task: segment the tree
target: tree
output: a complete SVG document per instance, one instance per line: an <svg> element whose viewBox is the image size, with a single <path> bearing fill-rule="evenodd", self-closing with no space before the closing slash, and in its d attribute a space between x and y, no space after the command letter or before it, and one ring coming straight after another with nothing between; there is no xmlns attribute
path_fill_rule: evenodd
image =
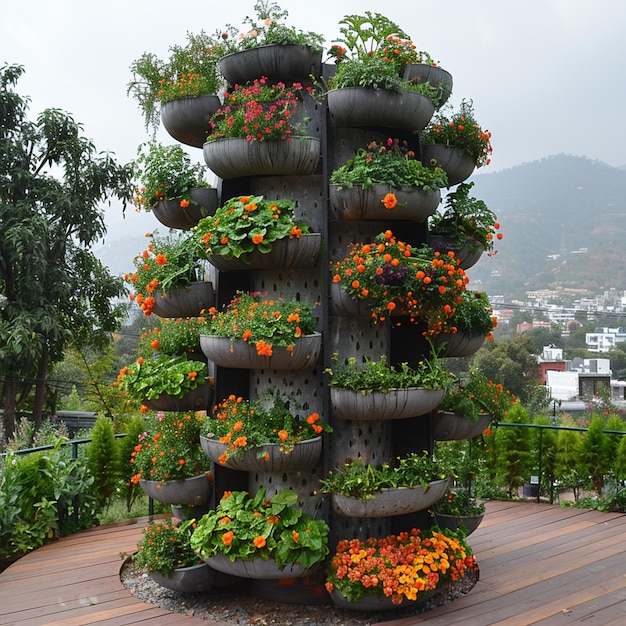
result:
<svg viewBox="0 0 626 626"><path fill-rule="evenodd" d="M122 313L121 307L112 305L112 299L124 293L122 280L111 276L89 249L106 233L101 203L115 196L125 205L132 195L131 168L117 164L109 153L97 153L94 145L81 135L82 127L67 114L57 109L44 110L34 122L27 120L28 100L13 90L25 68L13 65L0 67L0 372L4 380L4 437L10 435L14 427L15 413L34 387L33 413L36 424L41 422L46 377L50 365L60 360L67 344L105 346L110 340L110 332L116 328Z"/></svg>
<svg viewBox="0 0 626 626"><path fill-rule="evenodd" d="M501 384L521 399L522 404L532 396L534 388L539 384L540 376L540 371L532 341L527 336L523 335L513 340L498 340L484 345L474 358L472 364L486 376L492 380Z"/></svg>

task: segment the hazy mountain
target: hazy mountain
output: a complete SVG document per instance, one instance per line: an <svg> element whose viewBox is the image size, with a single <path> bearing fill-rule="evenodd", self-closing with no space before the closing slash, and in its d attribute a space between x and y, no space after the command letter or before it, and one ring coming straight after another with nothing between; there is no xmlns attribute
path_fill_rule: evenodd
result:
<svg viewBox="0 0 626 626"><path fill-rule="evenodd" d="M597 161L560 154L494 173L474 174L472 195L485 201L499 218L503 238L497 245L498 253L489 259L486 255L469 272L472 288L484 287L492 294L504 294L507 300L524 297L525 291L544 288L585 289L595 295L612 287L623 291L626 287L626 168L616 168ZM120 208L108 210L107 219L109 230L105 244L95 251L114 275L133 270L132 258L146 247L145 233L157 229L164 234L167 230L149 213L138 214L129 208L124 219Z"/></svg>

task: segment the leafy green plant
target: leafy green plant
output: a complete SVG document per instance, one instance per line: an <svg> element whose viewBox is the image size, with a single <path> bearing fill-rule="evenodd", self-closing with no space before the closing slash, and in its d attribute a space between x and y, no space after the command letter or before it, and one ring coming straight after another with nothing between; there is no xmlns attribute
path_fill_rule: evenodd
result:
<svg viewBox="0 0 626 626"><path fill-rule="evenodd" d="M422 133L422 144L442 144L456 147L472 158L478 168L489 164L492 151L491 138L491 131L483 130L475 119L473 108L473 102L469 100L463 100L457 112L447 115L447 111L437 113L430 123Z"/></svg>
<svg viewBox="0 0 626 626"><path fill-rule="evenodd" d="M200 447L199 440L202 418L190 413L160 412L157 416L146 420L147 425L146 432L139 435L129 461L133 469L132 483L137 484L140 479L159 481L174 480L182 480L199 475L209 470L210 462Z"/></svg>
<svg viewBox="0 0 626 626"><path fill-rule="evenodd" d="M516 397L501 384L493 382L473 367L470 371L468 380L462 383L458 380L456 385L449 387L442 401L438 407L438 411L447 411L464 415L471 422L476 423L481 413L489 413L495 421L504 420L516 403Z"/></svg>
<svg viewBox="0 0 626 626"><path fill-rule="evenodd" d="M213 417L203 421L202 434L208 438L218 440L229 447L220 458L220 463L224 464L231 458L241 458L245 450L249 450L267 444L277 444L282 453L287 454L291 453L296 443L318 437L323 432L331 432L332 428L320 420L320 415L314 411L304 418L301 408L296 402L294 397L285 397L276 392L269 390L264 395L253 400L248 400L231 395L215 407ZM259 457L263 457L267 453L259 452Z"/></svg>
<svg viewBox="0 0 626 626"><path fill-rule="evenodd" d="M465 489L452 488L447 490L443 497L437 501L435 508L437 513L455 516L476 516L484 514L485 510L485 504L477 500Z"/></svg>
<svg viewBox="0 0 626 626"><path fill-rule="evenodd" d="M143 311L145 315L151 315L155 300L155 296L166 296L170 290L186 286L195 281L201 280L204 262L195 256L196 248L190 236L184 235L170 235L162 237L156 232L147 235L150 239L147 249L133 259L135 270L132 274L126 273L123 278L133 290L130 294L130 299L135 301Z"/></svg>
<svg viewBox="0 0 626 626"><path fill-rule="evenodd" d="M112 420L100 414L93 427L91 433L91 440L87 448L87 467L94 479L97 507L101 509L108 505L118 488L120 475L120 464L118 447L114 435Z"/></svg>
<svg viewBox="0 0 626 626"><path fill-rule="evenodd" d="M496 325L496 319L492 314L492 307L486 292L467 290L460 295L460 300L451 319L451 322L456 331L470 337L486 336L489 340L493 338L492 332Z"/></svg>
<svg viewBox="0 0 626 626"><path fill-rule="evenodd" d="M174 99L218 93L224 80L219 71L217 62L226 52L226 47L221 37L217 35L208 35L203 31L197 34L187 33L187 42L185 46L173 46L169 47L170 57L166 60L161 59L152 53L145 53L131 64L132 77L127 86L127 93L136 99L143 113L146 130L151 128L155 133L159 126L160 105Z"/></svg>
<svg viewBox="0 0 626 626"><path fill-rule="evenodd" d="M155 521L143 529L142 538L137 544L139 551L133 555L133 561L136 566L148 572L157 572L169 579L175 569L189 567L199 564L201 560L191 546L190 542L195 524L194 519L177 526L169 519L163 520Z"/></svg>
<svg viewBox="0 0 626 626"><path fill-rule="evenodd" d="M188 207L192 200L190 193L192 189L211 186L204 178L206 174L206 168L204 164L192 163L190 156L178 145L170 145L166 146L153 140L139 146L138 156L133 163L133 176L136 181L134 188L133 202L138 211L144 210L148 211L163 200L180 200L180 206L184 208Z"/></svg>
<svg viewBox="0 0 626 626"><path fill-rule="evenodd" d="M396 459L394 463L384 463L377 467L363 463L361 458L345 462L342 472L329 471L329 477L321 482L321 493L333 493L361 499L373 499L376 493L386 488L413 487L420 485L425 488L430 482L447 478L451 476L451 469L445 461L438 460L425 451L421 454L411 453L405 457Z"/></svg>
<svg viewBox="0 0 626 626"><path fill-rule="evenodd" d="M229 138L245 138L248 142L255 141L290 140L294 137L305 134L303 121L296 121L296 114L301 103L303 87L299 82L288 85L282 83L269 85L265 76L246 85L235 85L231 91L225 93L223 106L219 108L211 118L210 123L211 132L207 137L207 141Z"/></svg>
<svg viewBox="0 0 626 626"><path fill-rule="evenodd" d="M466 246L470 246L470 251L474 252L480 249L494 254L493 250L495 242L494 238L498 240L502 239L502 234L497 232L500 226L496 216L483 201L468 195L474 183L460 183L455 190L446 196L444 210L434 214L429 219L429 233L446 239L449 243L448 248L459 250Z"/></svg>
<svg viewBox="0 0 626 626"><path fill-rule="evenodd" d="M285 300L281 298L269 298L259 293L238 292L229 304L220 311L212 307L207 313L207 318L201 329L202 334L217 336L254 343L258 354L271 356L275 347L293 349L294 342L302 336L315 333L317 329L317 319L314 315L314 305L296 300Z"/></svg>
<svg viewBox="0 0 626 626"><path fill-rule="evenodd" d="M385 184L395 188L407 186L416 187L427 194L447 186L447 174L440 168L432 169L424 166L416 157L415 153L408 149L406 141L401 142L397 139L388 138L385 143L371 142L366 149L359 149L354 157L332 172L330 179L330 184L336 184L341 188L351 188L355 185L359 185L365 190L376 184Z"/></svg>
<svg viewBox="0 0 626 626"><path fill-rule="evenodd" d="M200 331L204 321L203 317L195 318L164 318L160 320L159 324L141 334L137 350L138 354L146 358L155 354L175 356L184 353L198 353L200 349Z"/></svg>
<svg viewBox="0 0 626 626"><path fill-rule="evenodd" d="M294 215L295 202L287 199L268 200L261 196L238 196L230 199L211 216L203 217L193 229L193 236L199 249L208 256L215 254L227 259L237 258L247 262L254 250L264 254L271 252L273 242L287 238L298 238L304 233L308 233L308 225L303 222L295 220Z"/></svg>
<svg viewBox="0 0 626 626"><path fill-rule="evenodd" d="M278 567L282 569L289 564L296 563L305 568L323 561L328 552L327 539L329 528L325 521L314 519L297 505L298 494L290 490L278 491L270 500L266 500L266 491L263 485L253 496L245 491L226 492L215 509L210 511L199 520L191 539L191 545L203 559L218 555L228 556L231 560L260 558L264 560L274 559Z"/></svg>
<svg viewBox="0 0 626 626"><path fill-rule="evenodd" d="M467 277L454 258L453 254L443 255L426 246L417 248L396 239L391 231L387 230L376 237L372 243L351 243L348 257L331 265L332 278L350 297L367 301L372 311L372 318L376 321L383 321L395 311L409 317L411 323L428 323L427 335L431 336L450 330L451 322L459 296L465 288Z"/></svg>
<svg viewBox="0 0 626 626"><path fill-rule="evenodd" d="M243 23L247 25L243 32L230 25L220 34L227 52L231 53L249 49L264 45L278 44L283 45L292 44L309 45L312 49L321 51L324 43L324 38L316 33L297 30L282 23L288 15L287 10L282 10L277 3L266 0L259 0L253 5L256 12L256 18L246 17Z"/></svg>
<svg viewBox="0 0 626 626"><path fill-rule="evenodd" d="M148 358L138 357L136 361L129 366L125 366L120 370L117 381L122 390L126 392L132 399L140 401L147 400L156 400L163 394L181 398L191 391L206 382L205 377L207 366L205 362L188 359L186 354L174 357L165 355L154 358Z"/></svg>
<svg viewBox="0 0 626 626"><path fill-rule="evenodd" d="M325 373L329 375L329 387L359 391L364 394L376 391L385 393L392 389L399 389L413 387L422 387L428 389L437 389L444 388L452 382L452 374L444 368L437 359L422 360L415 369L403 362L397 367L389 365L386 356L382 355L377 362L364 357L360 364L355 357L351 357L344 362L340 362L336 352L332 357L333 367L325 369Z"/></svg>

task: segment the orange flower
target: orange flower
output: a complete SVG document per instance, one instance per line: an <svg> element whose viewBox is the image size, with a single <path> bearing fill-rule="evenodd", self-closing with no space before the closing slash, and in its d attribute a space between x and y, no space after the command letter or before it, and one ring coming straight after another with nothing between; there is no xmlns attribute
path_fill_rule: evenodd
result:
<svg viewBox="0 0 626 626"><path fill-rule="evenodd" d="M273 352L271 344L270 344L263 340L259 340L255 345L256 346L257 354L260 356L272 356Z"/></svg>
<svg viewBox="0 0 626 626"><path fill-rule="evenodd" d="M161 253L157 254L155 259L157 264L157 265L162 266L166 265L167 261L167 258L165 254Z"/></svg>
<svg viewBox="0 0 626 626"><path fill-rule="evenodd" d="M258 549L263 549L266 545L266 540L264 536L261 535L254 537L253 542L254 546Z"/></svg>
<svg viewBox="0 0 626 626"><path fill-rule="evenodd" d="M190 202L186 199L182 199L180 202L180 207L183 208L187 208L190 206Z"/></svg>
<svg viewBox="0 0 626 626"><path fill-rule="evenodd" d="M398 201L397 200L396 196L392 193L387 193L382 200L382 202L387 209L392 209L396 206Z"/></svg>
<svg viewBox="0 0 626 626"><path fill-rule="evenodd" d="M262 243L263 239L263 235L261 234L256 234L252 236L252 243L256 245Z"/></svg>
<svg viewBox="0 0 626 626"><path fill-rule="evenodd" d="M224 545L229 546L231 545L235 535L233 531L228 531L222 535L222 541Z"/></svg>
<svg viewBox="0 0 626 626"><path fill-rule="evenodd" d="M278 438L283 442L287 441L288 437L289 439L289 433L285 430L283 429L278 432Z"/></svg>

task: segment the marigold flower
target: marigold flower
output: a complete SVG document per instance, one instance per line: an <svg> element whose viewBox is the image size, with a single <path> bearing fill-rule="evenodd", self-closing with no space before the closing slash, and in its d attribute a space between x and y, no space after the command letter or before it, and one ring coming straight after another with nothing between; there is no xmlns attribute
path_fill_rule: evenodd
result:
<svg viewBox="0 0 626 626"><path fill-rule="evenodd" d="M165 254L160 253L156 255L155 260L158 266L163 266L167 264L167 258Z"/></svg>
<svg viewBox="0 0 626 626"><path fill-rule="evenodd" d="M180 207L184 209L189 207L190 205L190 204L189 200L185 199L182 199L179 204L180 204Z"/></svg>
<svg viewBox="0 0 626 626"><path fill-rule="evenodd" d="M393 209L397 204L397 197L392 193L387 193L382 200L383 205L388 209Z"/></svg>
<svg viewBox="0 0 626 626"><path fill-rule="evenodd" d="M266 545L266 540L264 536L261 535L254 537L253 542L254 546L258 549L263 549Z"/></svg>

